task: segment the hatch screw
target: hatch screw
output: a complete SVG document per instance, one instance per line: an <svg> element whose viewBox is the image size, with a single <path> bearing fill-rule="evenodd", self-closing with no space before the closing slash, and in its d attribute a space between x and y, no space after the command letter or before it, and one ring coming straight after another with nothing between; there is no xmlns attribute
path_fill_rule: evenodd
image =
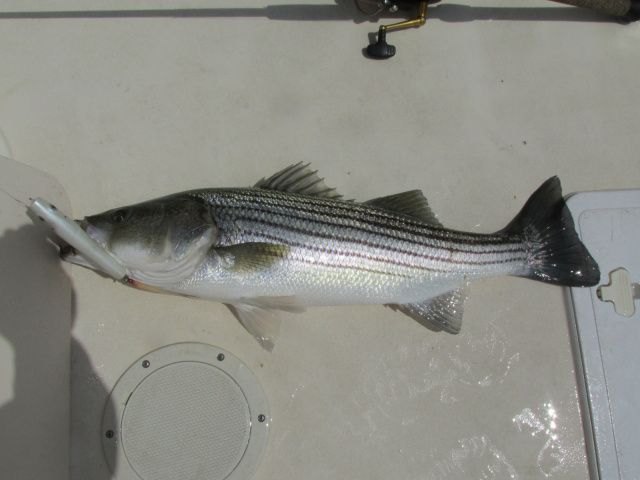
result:
<svg viewBox="0 0 640 480"><path fill-rule="evenodd" d="M144 368L148 368L150 365L150 361L146 360L145 359L142 363L142 367Z"/></svg>
<svg viewBox="0 0 640 480"><path fill-rule="evenodd" d="M262 423L262 421L263 423L266 419L265 415L261 414L258 417L258 421Z"/></svg>
<svg viewBox="0 0 640 480"><path fill-rule="evenodd" d="M223 361L225 359L225 355L223 353L219 353L217 356L217 360L219 361Z"/></svg>
<svg viewBox="0 0 640 480"><path fill-rule="evenodd" d="M113 430L108 430L106 433L106 437L110 439L114 437L114 435L115 435Z"/></svg>

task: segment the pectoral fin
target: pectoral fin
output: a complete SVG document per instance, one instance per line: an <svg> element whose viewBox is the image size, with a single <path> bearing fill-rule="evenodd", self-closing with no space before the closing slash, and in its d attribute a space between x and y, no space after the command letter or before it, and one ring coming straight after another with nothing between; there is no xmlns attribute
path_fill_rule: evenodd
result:
<svg viewBox="0 0 640 480"><path fill-rule="evenodd" d="M270 352L274 349L274 341L280 330L280 321L279 311L284 311L296 313L304 311L305 307L299 301L298 297L288 296L290 297L263 297L241 298L239 302L233 305L226 305L250 334L251 333L264 349Z"/></svg>
<svg viewBox="0 0 640 480"><path fill-rule="evenodd" d="M421 302L400 305L394 304L386 305L394 310L402 312L424 326L432 330L440 331L442 330L452 334L456 334L460 332L461 328L464 304L468 296L468 289L466 285L457 289L425 301Z"/></svg>
<svg viewBox="0 0 640 480"><path fill-rule="evenodd" d="M287 255L290 249L285 245L255 242L234 245L227 247L214 248L215 253L219 256L221 266L227 270L232 271L237 273L261 271L269 267Z"/></svg>

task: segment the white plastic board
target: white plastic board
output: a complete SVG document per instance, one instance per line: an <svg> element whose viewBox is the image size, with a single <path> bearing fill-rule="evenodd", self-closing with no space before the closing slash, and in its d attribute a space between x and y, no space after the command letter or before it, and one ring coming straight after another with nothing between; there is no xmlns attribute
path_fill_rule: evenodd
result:
<svg viewBox="0 0 640 480"><path fill-rule="evenodd" d="M581 395L586 443L590 459L590 471L593 479L605 480L638 478L640 471L640 457L636 454L640 449L640 415L637 409L637 400L640 396L640 372L637 367L640 357L640 302L636 301L637 289L632 284L640 282L640 256L638 252L640 233L640 190L582 192L570 197L568 203L576 221L581 237L600 266L601 278L599 287L586 289L574 288L570 290L570 303L578 380L582 382ZM598 288L605 299L612 296L611 291L607 294L607 287L610 283L617 288L615 302L599 299Z"/></svg>

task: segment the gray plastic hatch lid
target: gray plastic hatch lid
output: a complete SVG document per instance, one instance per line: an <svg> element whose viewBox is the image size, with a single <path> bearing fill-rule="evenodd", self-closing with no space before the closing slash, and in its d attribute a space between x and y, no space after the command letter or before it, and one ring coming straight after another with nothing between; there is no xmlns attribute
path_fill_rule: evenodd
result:
<svg viewBox="0 0 640 480"><path fill-rule="evenodd" d="M592 480L612 480L637 478L640 471L640 412L636 406L640 395L640 369L636 368L640 361L640 304L638 298L640 291L640 257L638 253L640 233L640 189L579 193L570 197L567 203L574 217L581 238L601 268L600 285L592 288L570 288L568 305L572 315L570 321L583 418L590 472Z"/></svg>

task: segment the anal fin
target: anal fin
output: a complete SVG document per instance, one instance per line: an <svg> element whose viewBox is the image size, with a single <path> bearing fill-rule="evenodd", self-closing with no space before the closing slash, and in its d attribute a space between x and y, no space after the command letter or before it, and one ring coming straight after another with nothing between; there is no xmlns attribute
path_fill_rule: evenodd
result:
<svg viewBox="0 0 640 480"><path fill-rule="evenodd" d="M468 289L466 285L441 295L421 302L400 305L394 304L386 305L396 311L400 311L427 328L438 331L444 331L453 334L458 334L461 329L464 306L464 303L468 296Z"/></svg>

